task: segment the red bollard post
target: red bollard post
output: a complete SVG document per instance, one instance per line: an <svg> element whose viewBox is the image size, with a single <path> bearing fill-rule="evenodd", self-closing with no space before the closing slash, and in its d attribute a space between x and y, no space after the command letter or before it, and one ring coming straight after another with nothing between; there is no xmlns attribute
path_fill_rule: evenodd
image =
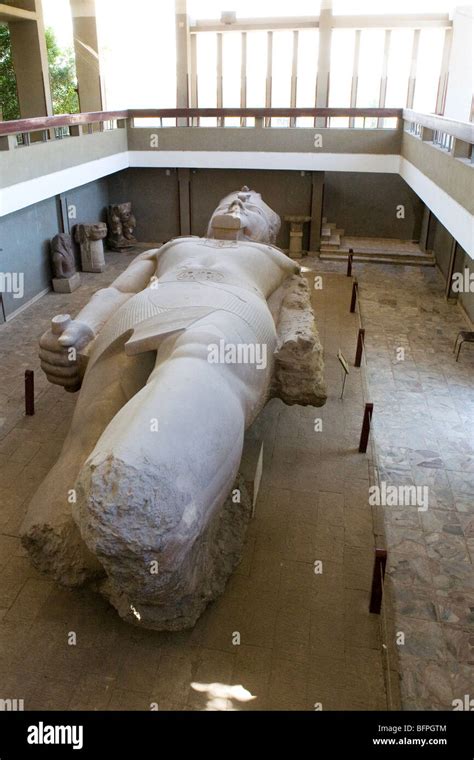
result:
<svg viewBox="0 0 474 760"><path fill-rule="evenodd" d="M374 403L366 403L365 408L363 421L359 445L359 453L366 453L367 449L369 434L370 432L371 420L373 412Z"/></svg>
<svg viewBox="0 0 474 760"><path fill-rule="evenodd" d="M363 351L365 336L365 329L360 328L358 334L356 353L354 364L355 367L361 367L362 350Z"/></svg>
<svg viewBox="0 0 474 760"><path fill-rule="evenodd" d="M350 247L349 251L347 267L347 275L348 277L352 276L353 253L353 249L351 248Z"/></svg>
<svg viewBox="0 0 474 760"><path fill-rule="evenodd" d="M354 281L352 287L352 291L350 308L350 312L353 313L355 312L356 303L357 295L358 285L357 281Z"/></svg>
<svg viewBox="0 0 474 760"><path fill-rule="evenodd" d="M375 549L375 556L373 573L369 611L371 613L380 614L383 592L383 582L385 575L387 556L387 551L382 549Z"/></svg>
<svg viewBox="0 0 474 760"><path fill-rule="evenodd" d="M34 372L31 370L25 370L25 414L29 416L34 415L35 411L34 402Z"/></svg>

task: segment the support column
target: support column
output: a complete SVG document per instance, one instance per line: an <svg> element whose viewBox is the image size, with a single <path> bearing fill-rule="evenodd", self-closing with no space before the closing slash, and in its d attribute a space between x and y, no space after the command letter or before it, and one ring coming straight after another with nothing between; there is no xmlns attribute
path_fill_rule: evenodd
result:
<svg viewBox="0 0 474 760"><path fill-rule="evenodd" d="M311 220L310 227L309 252L315 252L320 250L320 246L323 206L324 172L318 172L314 171L312 175L311 204Z"/></svg>
<svg viewBox="0 0 474 760"><path fill-rule="evenodd" d="M429 231L431 216L431 212L428 206L424 206L422 221L421 225L419 247L424 251L428 251L428 243Z"/></svg>
<svg viewBox="0 0 474 760"><path fill-rule="evenodd" d="M191 57L191 46L189 26L189 17L187 11L187 0L175 0L176 36L176 75L177 97L176 104L177 108L188 108L190 104L190 87L191 73L190 69ZM177 126L187 126L187 118L177 118Z"/></svg>
<svg viewBox="0 0 474 760"><path fill-rule="evenodd" d="M316 98L316 108L324 108L328 106L329 90L330 59L331 53L332 17L332 0L322 0L320 13L319 34L318 71L317 75ZM327 126L326 119L317 117L315 123L315 127L323 127Z"/></svg>
<svg viewBox="0 0 474 760"><path fill-rule="evenodd" d="M420 31L418 28L414 33L411 59L411 63L408 86L407 99L406 107L409 109L413 109L414 94L416 83L417 62L419 45Z"/></svg>
<svg viewBox="0 0 474 760"><path fill-rule="evenodd" d="M191 215L190 192L190 172L189 168L178 168L178 182L179 204L180 236L186 236L191 234Z"/></svg>
<svg viewBox="0 0 474 760"><path fill-rule="evenodd" d="M101 81L95 4L95 0L70 0L71 11L72 15L74 44L78 88L79 108L80 112L91 112L104 110L104 101Z"/></svg>
<svg viewBox="0 0 474 760"><path fill-rule="evenodd" d="M361 30L356 30L355 35L355 39L353 61L353 69L351 86L350 103L350 108L356 108L357 104L358 73L359 69L360 45ZM355 123L354 117L349 117L349 127L354 129Z"/></svg>
<svg viewBox="0 0 474 760"><path fill-rule="evenodd" d="M9 26L11 42L13 64L15 71L20 113L21 117L25 118L52 115L52 104L50 88L47 55L41 0L16 0L14 7L37 14L35 18L27 19L9 20Z"/></svg>

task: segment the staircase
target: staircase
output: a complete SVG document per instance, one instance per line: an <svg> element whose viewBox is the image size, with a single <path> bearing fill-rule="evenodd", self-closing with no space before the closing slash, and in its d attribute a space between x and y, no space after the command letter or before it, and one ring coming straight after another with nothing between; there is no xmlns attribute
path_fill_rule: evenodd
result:
<svg viewBox="0 0 474 760"><path fill-rule="evenodd" d="M347 261L349 249L353 250L353 261L364 262L408 265L435 266L435 257L431 251L422 251L417 244L410 241L381 238L360 238L348 236L344 236L344 230L338 229L334 223L329 222L323 217L321 232L320 259L332 261Z"/></svg>
<svg viewBox="0 0 474 760"><path fill-rule="evenodd" d="M323 217L321 232L320 253L327 253L341 250L340 249L341 243L341 239L344 233L344 229L338 229L335 223L329 222L328 223L327 218Z"/></svg>

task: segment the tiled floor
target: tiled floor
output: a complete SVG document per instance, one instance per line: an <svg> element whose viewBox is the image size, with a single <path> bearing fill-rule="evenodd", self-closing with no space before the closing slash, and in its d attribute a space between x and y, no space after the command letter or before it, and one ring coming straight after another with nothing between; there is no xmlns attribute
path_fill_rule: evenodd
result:
<svg viewBox="0 0 474 760"><path fill-rule="evenodd" d="M373 541L371 514L367 506L368 460L355 452L359 434L362 391L359 371L340 402L341 373L335 354L339 347L349 356L353 348L357 318L347 312L350 284L346 277L328 276L323 291L314 291L321 334L327 353L328 404L322 409L287 407L275 400L268 405L259 422L265 443L264 469L256 515L249 528L243 560L221 599L209 607L193 630L176 634L142 631L122 622L106 602L90 591L67 591L37 574L18 541L18 531L27 501L56 457L67 428L75 398L44 382L36 358L37 340L53 314L67 310L74 314L97 286L105 284L127 261L127 255L109 254L109 268L101 275L83 275L84 286L70 297L50 293L0 331L2 353L0 460L1 507L0 650L1 697L25 699L25 709L149 709L154 702L162 709L387 709L378 618L368 613ZM22 377L25 367L37 370L37 415L24 418ZM322 418L322 431L316 430L315 418Z"/></svg>
<svg viewBox="0 0 474 760"><path fill-rule="evenodd" d="M374 403L373 436L375 463L374 482L387 485L423 487L427 489L428 507L425 511L409 505L374 507L374 522L388 549L388 574L386 579L387 639L392 664L397 661L401 677L401 701L404 709L452 709L453 701L474 692L474 353L468 345L457 364L452 351L455 338L460 329L466 329L465 318L456 306L445 301L443 280L437 269L355 264L353 271L359 282L359 300L362 322L365 329L367 398ZM308 266L340 271L343 266L308 259Z"/></svg>
<svg viewBox="0 0 474 760"><path fill-rule="evenodd" d="M387 484L426 486L429 508L423 512L416 506L382 507L389 553L389 586L395 610L395 631L405 632L405 643L397 647L402 675L402 699L405 708L451 709L453 700L474 693L474 353L468 345L456 364L452 350L457 331L467 328L460 310L444 300L442 278L436 269L377 266L357 268L359 278L362 316L365 328L370 396L375 405L374 423L379 479Z"/></svg>

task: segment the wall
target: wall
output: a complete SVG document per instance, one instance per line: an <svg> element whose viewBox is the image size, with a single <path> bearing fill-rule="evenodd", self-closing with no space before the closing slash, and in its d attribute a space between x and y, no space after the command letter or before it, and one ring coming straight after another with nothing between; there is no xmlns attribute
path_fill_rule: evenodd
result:
<svg viewBox="0 0 474 760"><path fill-rule="evenodd" d="M453 239L451 235L448 231L433 214L430 223L430 228L428 248L433 250L436 258L436 262L445 280L447 276L450 261Z"/></svg>
<svg viewBox="0 0 474 760"><path fill-rule="evenodd" d="M429 230L428 243L427 247L432 249L435 255L437 265L442 274L446 283L448 274L452 248L453 238L449 232L434 215L431 215ZM472 322L474 322L474 262L463 248L458 244L456 248L456 252L453 270L453 274L460 273L465 277L464 273L467 268L473 280L472 284L468 283L469 290L458 294L451 290L450 294L450 298L458 298L458 301Z"/></svg>
<svg viewBox="0 0 474 760"><path fill-rule="evenodd" d="M61 229L60 196L55 196L0 218L0 273L13 272L24 273L24 298L14 298L12 293L3 293L3 305L7 317L23 305L47 288L51 287L50 241ZM74 204L76 211L76 219L66 219L71 230L76 223L92 223L106 220L106 207L108 203L108 184L105 178L71 190L62 196L68 207ZM76 246L76 258L79 263L78 251Z"/></svg>
<svg viewBox="0 0 474 760"><path fill-rule="evenodd" d="M173 169L147 169L131 168L108 176L108 184L109 204L131 201L133 212L137 220L136 236L139 241L155 243L162 242L180 234L179 221L179 207L177 171Z"/></svg>
<svg viewBox="0 0 474 760"><path fill-rule="evenodd" d="M326 172L324 191L323 214L328 220L344 230L347 235L419 240L423 213L423 204L419 198L399 176L391 174L383 174ZM405 219L397 219L396 210L401 203L405 208Z"/></svg>
<svg viewBox="0 0 474 760"><path fill-rule="evenodd" d="M23 298L15 298L12 293L3 293L3 301L5 313L7 317L36 295L50 286L51 274L49 251L49 241L59 230L59 218L56 198L51 198L35 205L0 218L0 273L24 273L24 293Z"/></svg>

